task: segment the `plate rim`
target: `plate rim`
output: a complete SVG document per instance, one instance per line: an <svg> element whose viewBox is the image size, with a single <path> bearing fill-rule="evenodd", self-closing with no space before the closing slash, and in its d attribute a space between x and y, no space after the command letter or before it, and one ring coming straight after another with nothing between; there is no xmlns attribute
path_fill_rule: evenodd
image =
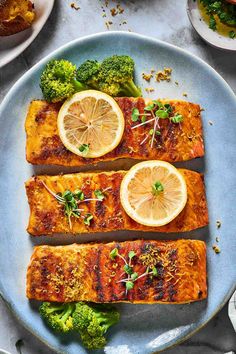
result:
<svg viewBox="0 0 236 354"><path fill-rule="evenodd" d="M47 15L45 19L41 24L37 30L33 31L32 35L24 41L21 43L23 44L19 51L16 52L16 53L9 57L9 59L0 61L0 69L11 62L24 52L31 44L35 39L41 31L46 23L51 13L54 6L55 0L50 0L45 2L48 4L47 11ZM10 36L4 36L4 38L6 37L10 37L14 36L14 34Z"/></svg>
<svg viewBox="0 0 236 354"><path fill-rule="evenodd" d="M111 31L107 32L101 32L77 38L61 46L41 59L17 80L5 96L0 105L0 118L3 111L14 93L18 88L18 86L22 85L40 65L46 62L53 57L60 56L61 52L68 50L89 40L99 39L101 37L123 36L129 38L145 40L153 44L160 44L183 54L188 57L193 59L202 65L204 65L224 86L230 96L236 101L236 98L233 90L220 74L212 67L202 59L184 49L153 37L140 34L133 32L131 33L127 31ZM176 339L174 343L171 340L162 350L158 349L158 351L150 349L150 354L157 354L181 343L189 338L201 329L222 309L229 299L232 294L236 289L236 285L233 285L220 304L210 316L204 321L195 322L193 327L185 334L180 338ZM63 354L67 354L67 352L61 350L50 343L45 338L40 335L20 317L16 310L16 306L11 301L4 289L2 280L0 278L0 296L11 312L20 323L25 328L48 347L58 353Z"/></svg>

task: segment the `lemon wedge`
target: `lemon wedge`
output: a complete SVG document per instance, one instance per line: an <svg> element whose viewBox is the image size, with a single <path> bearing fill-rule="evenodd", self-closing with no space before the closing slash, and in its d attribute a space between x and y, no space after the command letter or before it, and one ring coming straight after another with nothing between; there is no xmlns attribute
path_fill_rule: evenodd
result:
<svg viewBox="0 0 236 354"><path fill-rule="evenodd" d="M58 129L60 138L67 149L76 154L88 158L94 158L102 156L115 149L122 139L125 124L123 114L115 100L108 95L102 92L94 90L87 90L75 94L64 103L61 108L58 115Z"/></svg>
<svg viewBox="0 0 236 354"><path fill-rule="evenodd" d="M127 172L121 183L120 194L121 204L126 212L132 219L141 224L148 226L158 227L169 223L182 211L187 201L187 189L185 180L182 174L171 164L163 161L155 160L138 163Z"/></svg>

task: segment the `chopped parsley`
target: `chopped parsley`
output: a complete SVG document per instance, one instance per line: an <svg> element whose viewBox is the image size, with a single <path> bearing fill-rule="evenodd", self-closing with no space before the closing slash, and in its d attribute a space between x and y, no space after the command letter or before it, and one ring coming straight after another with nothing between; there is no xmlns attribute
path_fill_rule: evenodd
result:
<svg viewBox="0 0 236 354"><path fill-rule="evenodd" d="M213 15L211 15L209 19L209 28L213 30L214 31L216 31L216 21Z"/></svg>

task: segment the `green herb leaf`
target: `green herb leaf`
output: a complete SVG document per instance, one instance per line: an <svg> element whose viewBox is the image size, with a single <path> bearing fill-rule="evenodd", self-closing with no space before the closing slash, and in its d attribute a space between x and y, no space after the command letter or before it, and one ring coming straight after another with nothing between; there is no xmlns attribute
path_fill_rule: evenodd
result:
<svg viewBox="0 0 236 354"><path fill-rule="evenodd" d="M146 116L142 116L141 119L142 124L143 123L146 122Z"/></svg>
<svg viewBox="0 0 236 354"><path fill-rule="evenodd" d="M131 278L134 282L138 277L138 274L139 273L135 272L131 274Z"/></svg>
<svg viewBox="0 0 236 354"><path fill-rule="evenodd" d="M97 199L101 200L102 201L105 197L105 196L101 190L95 190L94 193Z"/></svg>
<svg viewBox="0 0 236 354"><path fill-rule="evenodd" d="M90 226L91 220L93 219L93 215L91 213L87 213L84 218L84 224Z"/></svg>
<svg viewBox="0 0 236 354"><path fill-rule="evenodd" d="M128 255L128 256L130 260L137 254L133 251L130 251Z"/></svg>
<svg viewBox="0 0 236 354"><path fill-rule="evenodd" d="M161 182L160 181L156 181L153 185L152 187L152 191L153 195L158 195L165 190L164 189L164 188Z"/></svg>
<svg viewBox="0 0 236 354"><path fill-rule="evenodd" d="M74 193L74 197L79 200L81 201L84 200L84 193L80 190L75 190Z"/></svg>
<svg viewBox="0 0 236 354"><path fill-rule="evenodd" d="M154 131L154 129L150 129L149 134L152 135L153 135Z"/></svg>
<svg viewBox="0 0 236 354"><path fill-rule="evenodd" d="M169 113L173 112L171 111L173 110L171 105L169 104L165 104L164 106L167 112Z"/></svg>
<svg viewBox="0 0 236 354"><path fill-rule="evenodd" d="M84 155L86 155L88 153L89 149L89 145L87 144L83 144L81 145L80 145L78 149L79 149L80 152Z"/></svg>
<svg viewBox="0 0 236 354"><path fill-rule="evenodd" d="M155 134L157 135L161 135L161 132L158 130L156 130Z"/></svg>
<svg viewBox="0 0 236 354"><path fill-rule="evenodd" d="M169 117L169 115L167 111L161 110L157 110L155 113L155 114L158 118L165 119Z"/></svg>
<svg viewBox="0 0 236 354"><path fill-rule="evenodd" d="M182 122L183 120L183 116L180 114L176 113L175 116L171 117L171 120L172 122L177 124L178 123Z"/></svg>
<svg viewBox="0 0 236 354"><path fill-rule="evenodd" d="M110 252L110 258L114 260L117 256L118 254L118 250L119 249L115 248Z"/></svg>
<svg viewBox="0 0 236 354"><path fill-rule="evenodd" d="M213 30L214 31L216 31L216 21L213 15L211 15L209 21L209 28Z"/></svg>
<svg viewBox="0 0 236 354"><path fill-rule="evenodd" d="M159 101L155 100L151 101L156 105L157 105L159 109L163 107L163 104Z"/></svg>
<svg viewBox="0 0 236 354"><path fill-rule="evenodd" d="M232 39L234 39L236 36L236 32L233 30L232 29L229 33L229 37Z"/></svg>
<svg viewBox="0 0 236 354"><path fill-rule="evenodd" d="M158 272L156 267L153 267L152 270L153 276L157 277L158 276Z"/></svg>
<svg viewBox="0 0 236 354"><path fill-rule="evenodd" d="M62 197L63 198L67 200L68 201L72 201L74 197L73 198L73 193L71 191L67 190L63 192Z"/></svg>
<svg viewBox="0 0 236 354"><path fill-rule="evenodd" d="M156 104L152 103L148 105L144 108L145 111L149 111L154 110L152 109L156 106L154 105Z"/></svg>
<svg viewBox="0 0 236 354"><path fill-rule="evenodd" d="M126 283L126 287L127 291L131 290L132 288L133 290L134 284L132 281L127 281Z"/></svg>
<svg viewBox="0 0 236 354"><path fill-rule="evenodd" d="M127 264L125 264L124 268L123 268L126 273L130 275L133 273L133 268Z"/></svg>
<svg viewBox="0 0 236 354"><path fill-rule="evenodd" d="M140 114L138 109L136 108L135 107L132 111L131 120L134 122L138 121L139 117L139 113Z"/></svg>

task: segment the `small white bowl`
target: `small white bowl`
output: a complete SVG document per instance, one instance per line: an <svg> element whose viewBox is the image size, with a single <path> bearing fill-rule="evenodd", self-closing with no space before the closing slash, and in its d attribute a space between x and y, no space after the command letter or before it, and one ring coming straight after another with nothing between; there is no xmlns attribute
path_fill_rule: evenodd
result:
<svg viewBox="0 0 236 354"><path fill-rule="evenodd" d="M232 39L225 36L220 35L217 31L214 31L209 28L207 23L203 19L199 10L197 1L192 0L188 0L187 3L187 13L190 21L193 27L196 31L201 37L204 40L211 45L218 48L226 50L235 51L236 51L236 39Z"/></svg>

